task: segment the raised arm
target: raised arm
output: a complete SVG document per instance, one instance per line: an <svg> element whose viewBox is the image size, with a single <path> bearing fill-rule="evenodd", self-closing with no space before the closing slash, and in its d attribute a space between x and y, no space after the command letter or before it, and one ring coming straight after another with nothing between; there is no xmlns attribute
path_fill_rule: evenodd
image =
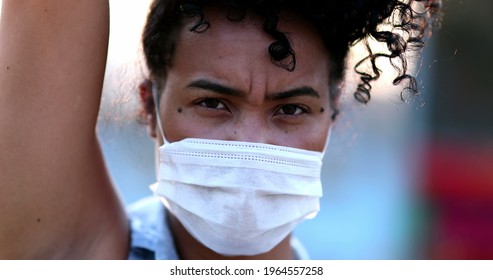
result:
<svg viewBox="0 0 493 280"><path fill-rule="evenodd" d="M98 0L3 0L0 28L0 258L126 258L128 239L126 218L107 174L95 132L95 127L100 99L106 60L109 26L109 12L108 1Z"/></svg>

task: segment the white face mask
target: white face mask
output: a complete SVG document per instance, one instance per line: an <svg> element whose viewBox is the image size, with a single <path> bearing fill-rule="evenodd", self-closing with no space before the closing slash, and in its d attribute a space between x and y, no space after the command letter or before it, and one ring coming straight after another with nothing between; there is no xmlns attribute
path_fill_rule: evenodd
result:
<svg viewBox="0 0 493 280"><path fill-rule="evenodd" d="M257 143L189 138L169 144L164 138L164 145L160 147L160 164L157 183L151 186L154 194L162 198L163 202L168 209L182 224L193 237L210 249L220 254L233 256L242 255L256 255L270 251L293 231L296 225L307 218L313 218L319 210L319 199L322 195L320 176L323 153L287 147ZM158 116L158 126L161 127Z"/></svg>

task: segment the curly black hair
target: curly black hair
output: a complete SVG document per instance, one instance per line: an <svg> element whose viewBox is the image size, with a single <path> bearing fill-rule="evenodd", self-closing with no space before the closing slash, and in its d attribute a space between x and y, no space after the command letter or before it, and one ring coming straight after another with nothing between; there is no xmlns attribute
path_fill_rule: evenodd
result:
<svg viewBox="0 0 493 280"><path fill-rule="evenodd" d="M148 68L152 77L164 77L171 62L177 33L181 30L185 18L196 18L195 24L190 28L191 32L204 32L210 25L203 13L203 7L214 5L226 8L228 12L227 18L232 21L241 21L249 11L261 16L264 20L263 30L273 38L273 42L268 49L272 62L292 72L296 66L296 56L286 34L278 30L279 15L282 10L296 13L313 24L320 35L331 58L330 73L331 88L330 94L332 102L340 95L339 84L343 77L345 68L345 61L350 47L363 40L369 54L355 66L355 70L360 76L360 82L354 95L359 102L366 103L370 100L371 82L380 78L381 71L376 64L376 60L381 57L389 58L398 74L392 83L397 84L407 80L407 85L405 89L417 95L418 91L416 79L408 73L406 55L408 50L420 50L424 45L424 38L429 26L439 19L441 0L306 0L302 1L296 0L153 0L143 34L143 48ZM387 45L388 53L374 53L367 39L373 39ZM360 71L360 66L369 62L371 71ZM389 28L381 28L384 22Z"/></svg>

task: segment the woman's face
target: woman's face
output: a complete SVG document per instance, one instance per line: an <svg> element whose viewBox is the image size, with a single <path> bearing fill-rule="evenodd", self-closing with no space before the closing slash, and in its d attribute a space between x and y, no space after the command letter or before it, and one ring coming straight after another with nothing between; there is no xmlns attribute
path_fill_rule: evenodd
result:
<svg viewBox="0 0 493 280"><path fill-rule="evenodd" d="M288 34L296 57L296 69L290 72L273 63L267 50L273 39L262 30L263 21L247 16L242 22L231 22L223 11L210 9L205 11L205 15L211 26L203 33L189 32L186 25L177 41L172 63L161 93L160 106L160 115L167 140L173 142L188 138L201 138L265 143L319 151L323 150L331 120L332 109L329 104L328 56L319 36L305 23L297 20L281 21L278 29Z"/></svg>

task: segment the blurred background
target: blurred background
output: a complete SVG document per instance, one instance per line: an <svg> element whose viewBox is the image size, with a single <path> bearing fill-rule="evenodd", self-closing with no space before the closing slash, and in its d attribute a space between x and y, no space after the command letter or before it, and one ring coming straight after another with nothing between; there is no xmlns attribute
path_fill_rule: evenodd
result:
<svg viewBox="0 0 493 280"><path fill-rule="evenodd" d="M372 101L367 105L357 104L352 96L355 86L354 74L350 67L345 94L342 98L341 114L335 127L324 163L323 174L324 194L319 215L299 226L295 233L305 245L313 259L493 259L493 84L493 71L490 66L493 61L493 43L492 26L493 2L486 0L470 1L443 1L444 18L439 29L435 30L423 54L423 59L415 62L422 95L413 102L405 103L400 100L401 88L389 86L390 78L385 76L374 88ZM154 144L148 137L144 126L137 122L138 107L135 88L145 75L139 41L149 1L111 0L111 34L108 68L98 130L111 173L126 204L151 194L147 186L155 181ZM357 60L358 51L355 47L352 61Z"/></svg>
<svg viewBox="0 0 493 280"><path fill-rule="evenodd" d="M389 79L384 77L374 90L371 102L367 105L358 104L352 96L355 85L352 70L347 73L346 94L342 97L341 114L336 124L324 162L323 174L324 194L319 215L299 226L295 233L305 245L313 259L493 259L493 69L493 33L493 2L486 0L470 1L443 1L444 19L427 44L422 60L417 60L418 82L423 94L413 102L405 103L399 99L400 88L388 86ZM146 74L140 48L140 35L150 1L111 0L111 30L110 47L98 131L110 172L124 202L128 204L151 194L147 186L155 181L154 144L146 133L146 128L137 121L138 106L136 87Z"/></svg>

